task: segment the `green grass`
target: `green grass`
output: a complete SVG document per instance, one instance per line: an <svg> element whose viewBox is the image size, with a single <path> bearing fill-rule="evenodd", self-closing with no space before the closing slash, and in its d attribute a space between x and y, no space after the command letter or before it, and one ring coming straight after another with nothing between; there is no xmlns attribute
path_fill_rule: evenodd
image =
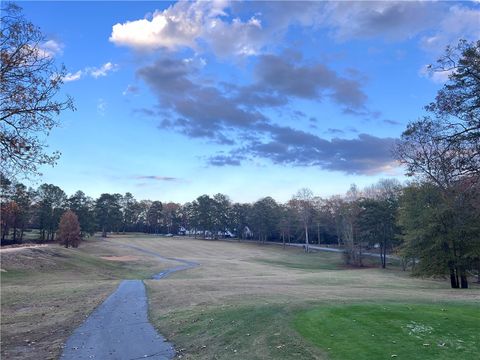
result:
<svg viewBox="0 0 480 360"><path fill-rule="evenodd" d="M331 359L350 360L369 360L393 358L402 359L476 359L480 350L480 306L456 304L452 305L402 304L384 304L365 304L341 306L324 306L304 311L298 314L294 321L294 325L298 332L313 344L325 350Z"/></svg>
<svg viewBox="0 0 480 360"><path fill-rule="evenodd" d="M175 312L168 315L153 319L163 334L170 334L169 339L173 339L180 354L185 359L229 359L233 356L239 359L302 359L306 360L323 358L321 350L307 344L293 328L285 325L291 322L295 307L275 304L263 303L255 305L225 305L220 307L199 309Z"/></svg>

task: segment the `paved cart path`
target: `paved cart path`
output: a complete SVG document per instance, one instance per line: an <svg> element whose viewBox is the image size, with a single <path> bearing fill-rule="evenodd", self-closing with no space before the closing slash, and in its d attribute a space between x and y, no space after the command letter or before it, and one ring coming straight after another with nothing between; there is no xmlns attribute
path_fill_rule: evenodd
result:
<svg viewBox="0 0 480 360"><path fill-rule="evenodd" d="M176 353L172 344L166 341L153 327L148 319L148 304L145 287L143 280L123 280L116 291L107 298L86 320L80 327L75 330L68 340L61 358L62 360L103 359L127 360L142 359L152 359L159 360L172 359ZM189 269L199 265L194 262L171 258L166 258L155 252L137 246L122 244L121 246L152 255L162 260L175 261L181 263L182 265L169 268L151 278L159 280L174 272Z"/></svg>

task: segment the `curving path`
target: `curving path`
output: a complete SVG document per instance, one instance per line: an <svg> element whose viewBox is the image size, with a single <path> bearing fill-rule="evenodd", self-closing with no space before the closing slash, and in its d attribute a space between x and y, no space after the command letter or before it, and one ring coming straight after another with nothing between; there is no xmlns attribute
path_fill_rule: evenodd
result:
<svg viewBox="0 0 480 360"><path fill-rule="evenodd" d="M98 359L121 360L151 359L160 360L172 359L176 353L172 344L168 342L160 335L156 331L148 320L148 305L145 286L142 280L123 280L116 291L109 296L87 319L80 327L76 329L67 341L61 359L66 360ZM119 246L130 248L156 257L162 260L175 261L181 263L182 265L169 268L151 277L155 279L161 279L174 272L189 269L199 265L198 263L174 258L166 258L157 253L137 246L123 244Z"/></svg>

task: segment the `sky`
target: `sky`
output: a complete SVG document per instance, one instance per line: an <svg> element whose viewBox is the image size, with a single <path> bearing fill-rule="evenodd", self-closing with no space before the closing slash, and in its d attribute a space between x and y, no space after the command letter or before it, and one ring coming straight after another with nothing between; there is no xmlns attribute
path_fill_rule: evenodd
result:
<svg viewBox="0 0 480 360"><path fill-rule="evenodd" d="M42 168L43 176L36 181L56 184L70 194L80 189L94 198L105 192L131 193L137 198L185 203L203 194L225 193L234 201L251 202L267 195L285 202L301 188L308 187L319 197L343 193L354 183L361 188L389 176L404 180L403 170L391 156L392 146L409 122L425 114L424 109L448 77L448 73L430 73L427 67L439 58L448 44L455 45L460 38L471 40L480 39L480 2L320 2L264 2L218 1L166 2L20 1L25 17L40 28L46 37L42 48L68 69L60 96L67 94L75 99L76 112L62 112L58 119L61 125L53 130L46 140L50 151L60 150L62 155L56 166Z"/></svg>

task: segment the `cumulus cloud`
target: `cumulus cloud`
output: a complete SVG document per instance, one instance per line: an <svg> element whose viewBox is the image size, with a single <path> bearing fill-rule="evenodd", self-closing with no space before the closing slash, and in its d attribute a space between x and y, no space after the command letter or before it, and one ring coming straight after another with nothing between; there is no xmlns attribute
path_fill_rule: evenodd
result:
<svg viewBox="0 0 480 360"><path fill-rule="evenodd" d="M153 50L163 48L171 51L186 47L194 49L199 49L199 42L208 46L218 55L222 56L237 55L255 55L267 40L264 36L261 21L254 16L245 21L237 17L228 19L226 11L229 6L228 1L198 1L192 2L180 1L161 11L155 11L152 15L142 19L124 22L113 25L109 40L117 45L130 47L140 50Z"/></svg>
<svg viewBox="0 0 480 360"><path fill-rule="evenodd" d="M376 37L382 37L391 40L402 40L413 36L435 24L436 19L440 12L440 7L430 3L422 2L386 1L374 1L370 2L335 2L326 4L325 9L324 26L328 26L331 30L334 37L342 41L352 39Z"/></svg>
<svg viewBox="0 0 480 360"><path fill-rule="evenodd" d="M254 71L255 78L253 83L242 86L223 82L219 86L214 83L205 81L200 76L199 65L194 62L171 57L162 57L152 64L139 69L136 74L147 83L158 98L160 107L170 112L170 116L160 123L160 127L173 129L191 137L203 137L225 144L233 143L234 139L230 135L231 130L248 129L254 125L268 123L268 118L261 112L265 108L287 105L292 98L302 98L319 102L326 98L342 106L345 110L357 111L363 116L373 113L366 108L367 95L361 90L362 84L356 80L343 77L322 64L305 65L289 62L277 55L261 56ZM302 113L297 111L296 117Z"/></svg>
<svg viewBox="0 0 480 360"><path fill-rule="evenodd" d="M307 1L283 2L180 1L161 11L156 11L142 19L127 21L113 25L109 40L117 45L130 47L139 50L166 49L172 51L187 47L197 51L210 49L218 56L246 56L260 54L280 40L292 25L311 28L322 28L327 30L331 36L340 41L347 41L352 39L381 38L391 41L401 41L423 34L421 42L424 48L434 48L443 45L462 34L467 34L468 38L478 37L479 10L459 4L451 5L444 2L404 1L334 2L311 2ZM255 15L241 19L240 15L250 12Z"/></svg>
<svg viewBox="0 0 480 360"><path fill-rule="evenodd" d="M391 152L395 139L391 138L381 138L366 134L359 134L357 138L351 139L334 138L330 140L324 139L316 135L292 128L275 125L268 125L262 129L267 140L256 139L239 148L233 150L227 155L223 154L211 157L209 163L215 166L238 165L247 157L271 160L275 164L297 166L317 166L325 170L340 171L350 174L357 174L370 175L390 172L397 166L396 162L392 159Z"/></svg>
<svg viewBox="0 0 480 360"><path fill-rule="evenodd" d="M368 116L374 113L366 109L367 96L362 89L363 84L357 79L343 77L325 65L320 63L306 65L299 62L299 57L295 63L284 56L269 54L260 56L258 63L254 71L257 83L265 89L267 94L272 94L272 91L285 96L290 96L307 99L314 99L318 101L325 97L342 106L345 112L349 112L354 115Z"/></svg>
<svg viewBox="0 0 480 360"><path fill-rule="evenodd" d="M172 129L192 138L203 138L231 147L232 152L216 154L207 160L212 166L237 165L249 158L258 158L269 159L274 163L297 166L318 166L325 169L364 174L382 171L393 164L389 154L389 147L394 139L384 139L362 134L357 139L347 140L337 139L327 140L312 134L292 128L274 124L263 112L264 108L284 105L292 98L310 99L318 102L325 97L346 107L352 107L364 111L366 98L361 89L361 83L340 76L332 70L321 64L303 65L284 61L276 57L263 58L259 61L255 79L253 84L242 86L225 83L220 85L203 81L197 65L183 60L170 57L159 59L152 64L139 69L136 74L146 82L158 98L159 108L170 113L163 115L159 127L163 129ZM344 81L350 81L354 91L345 92L343 87ZM296 116L305 117L304 113L295 109ZM288 76L292 80L291 85L287 80Z"/></svg>
<svg viewBox="0 0 480 360"><path fill-rule="evenodd" d="M243 108L240 103L217 87L209 85L203 85L201 80L196 80L197 69L192 63L170 58L157 60L154 64L139 69L137 73L151 88L157 96L162 107L177 115L161 122L160 127L174 129L181 132L190 137L205 137L226 144L234 142L226 135L229 129L247 128L255 123L267 121L265 117L259 112L254 109Z"/></svg>

